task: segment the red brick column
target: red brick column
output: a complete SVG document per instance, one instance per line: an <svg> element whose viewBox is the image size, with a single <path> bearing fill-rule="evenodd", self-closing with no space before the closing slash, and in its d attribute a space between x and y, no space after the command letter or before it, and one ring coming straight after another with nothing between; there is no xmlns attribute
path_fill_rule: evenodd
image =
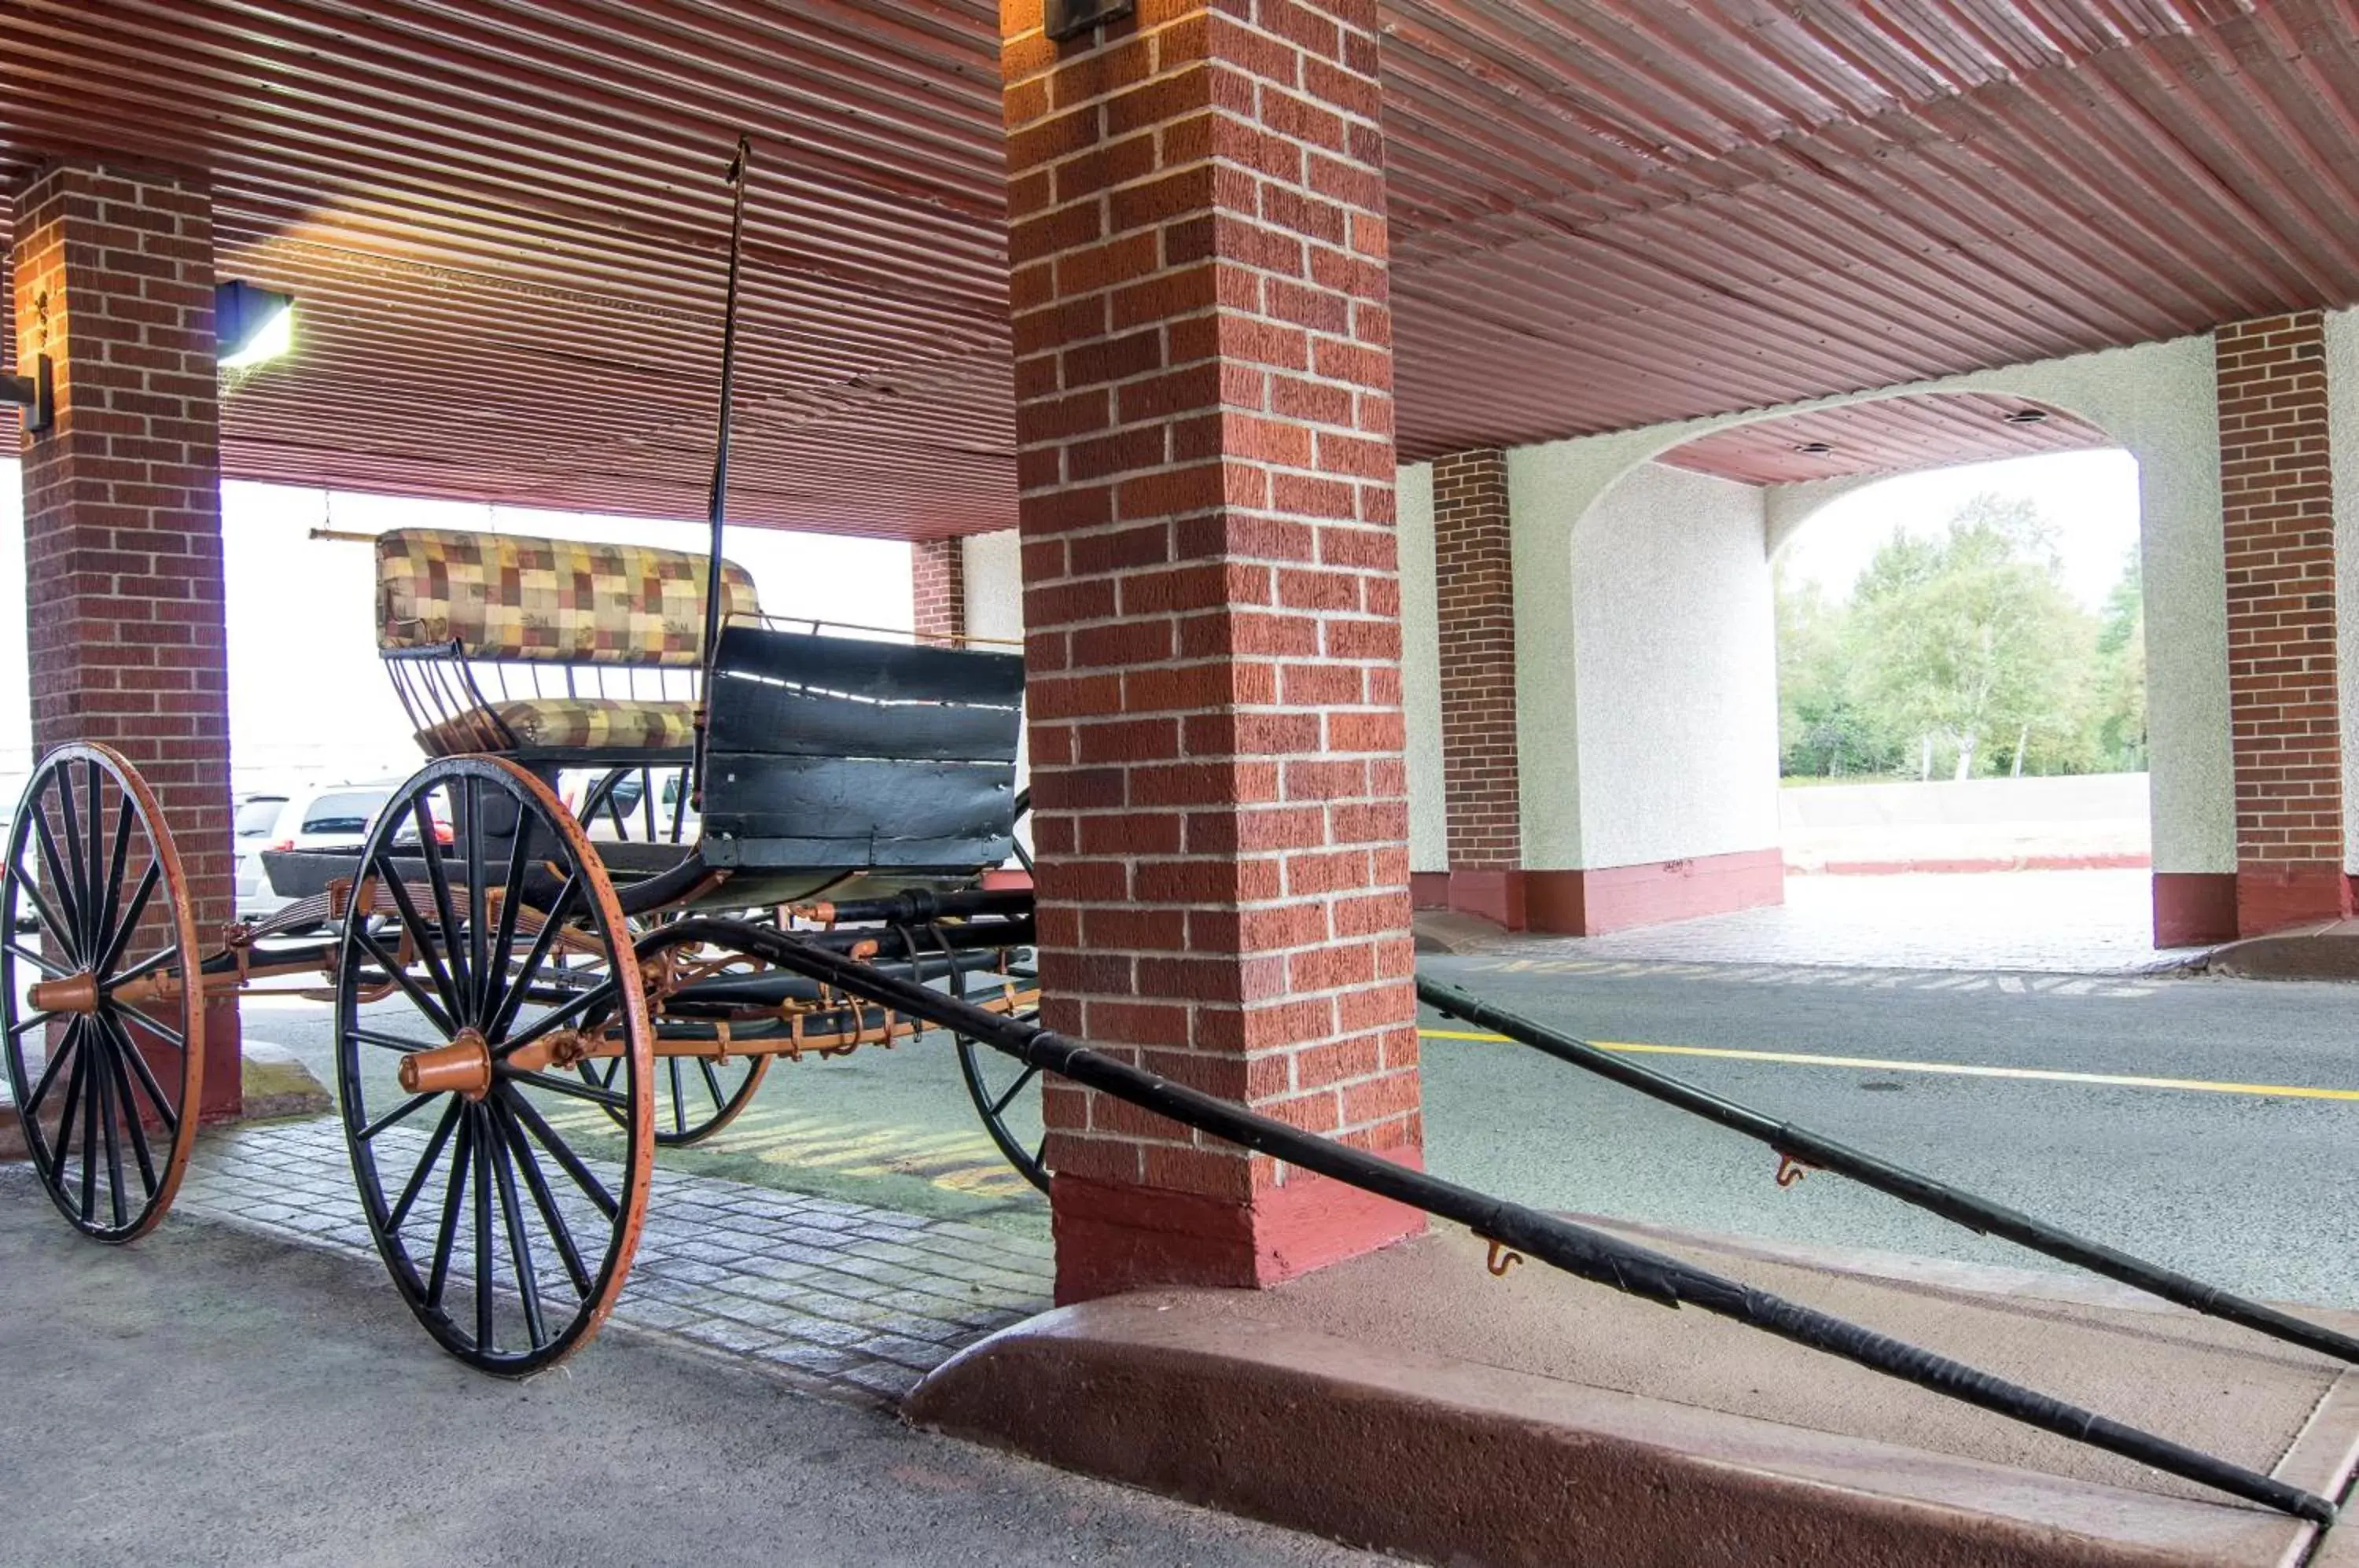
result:
<svg viewBox="0 0 2359 1568"><path fill-rule="evenodd" d="M2237 926L2245 936L2352 912L2343 854L2334 546L2323 318L2313 311L2231 325L2216 333L2228 623L2230 699L2237 824Z"/></svg>
<svg viewBox="0 0 2359 1568"><path fill-rule="evenodd" d="M913 601L915 635L921 641L960 645L966 637L966 593L962 539L919 541L913 545Z"/></svg>
<svg viewBox="0 0 2359 1568"><path fill-rule="evenodd" d="M1522 852L1513 580L1506 466L1504 452L1489 448L1443 456L1433 466L1433 513L1448 860L1448 904L1518 930L1527 925Z"/></svg>
<svg viewBox="0 0 2359 1568"><path fill-rule="evenodd" d="M1039 0L1003 8L1031 738L1048 1020L1177 1080L1412 1163L1422 1144L1409 916L1387 306L1374 0L1256 0L1210 11L1185 0L1145 0L1135 21L1058 46L1041 34ZM1261 1285L1414 1231L1421 1217L1064 1085L1048 1095L1060 1297L1072 1301L1151 1282Z"/></svg>
<svg viewBox="0 0 2359 1568"><path fill-rule="evenodd" d="M210 195L201 184L149 171L65 163L38 170L17 193L13 259L15 322L19 364L47 352L55 365L57 425L23 443L33 739L37 751L76 737L102 741L125 753L156 789L179 847L201 933L216 932L233 918L233 866ZM237 1005L230 999L209 1011L203 1115L232 1116L240 1108Z"/></svg>

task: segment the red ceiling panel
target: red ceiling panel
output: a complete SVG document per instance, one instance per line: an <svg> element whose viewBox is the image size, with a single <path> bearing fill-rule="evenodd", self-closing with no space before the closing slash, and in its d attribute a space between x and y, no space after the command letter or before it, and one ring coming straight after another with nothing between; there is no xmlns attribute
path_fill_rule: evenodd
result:
<svg viewBox="0 0 2359 1568"><path fill-rule="evenodd" d="M757 136L734 513L749 521L926 537L1012 523L1014 471L1002 234L995 6L982 0L0 0L0 184L48 156L105 153L206 168L214 179L224 273L298 292L306 309L299 354L236 387L225 407L225 462L237 476L666 515L699 513L709 462L727 204L718 172L740 128ZM2279 309L2359 301L2359 0L1386 0L1386 63L1402 451L1411 458L1743 408L2189 332Z"/></svg>
<svg viewBox="0 0 2359 1568"><path fill-rule="evenodd" d="M1660 456L1663 463L1749 484L1764 485L1918 471L1972 463L2101 449L2114 444L2103 430L2070 413L2015 397L1975 394L1940 394L1893 397L1752 421L1699 437Z"/></svg>

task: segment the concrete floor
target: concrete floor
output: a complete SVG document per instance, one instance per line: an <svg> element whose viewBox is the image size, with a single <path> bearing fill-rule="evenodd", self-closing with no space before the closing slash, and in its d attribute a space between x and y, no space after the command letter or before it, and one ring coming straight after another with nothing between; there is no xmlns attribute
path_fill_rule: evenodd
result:
<svg viewBox="0 0 2359 1568"><path fill-rule="evenodd" d="M1375 1558L910 1431L880 1410L809 1397L745 1368L614 1329L571 1366L522 1385L484 1378L441 1355L412 1324L375 1264L179 1218L135 1248L108 1250L69 1233L20 1168L0 1168L0 1355L8 1419L0 1423L0 1473L9 1483L0 1562L15 1564L1055 1564L1343 1565Z"/></svg>

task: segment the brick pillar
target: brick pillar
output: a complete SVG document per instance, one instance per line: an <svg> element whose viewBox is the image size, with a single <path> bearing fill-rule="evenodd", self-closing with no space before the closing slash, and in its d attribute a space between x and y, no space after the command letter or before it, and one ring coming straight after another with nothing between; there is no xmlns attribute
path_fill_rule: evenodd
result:
<svg viewBox="0 0 2359 1568"><path fill-rule="evenodd" d="M1039 0L1010 0L1003 10L1029 707L1048 1021L1179 1081L1411 1163L1420 1152L1393 487L1395 473L1375 0L1252 0L1211 11L1189 0L1144 0L1136 19L1059 46L1041 34ZM1416 1230L1422 1217L1065 1085L1047 1094L1060 1298L1073 1301L1148 1283L1263 1285Z"/></svg>
<svg viewBox="0 0 2359 1568"><path fill-rule="evenodd" d="M103 741L127 755L155 788L179 845L202 937L219 931L233 917L231 811L210 193L200 183L147 170L61 163L37 171L16 193L13 258L15 327L20 365L45 352L53 359L59 417L50 432L25 438L22 448L34 745L38 751L72 738ZM209 1010L203 1116L234 1116L240 1108L237 1004L228 999Z"/></svg>
<svg viewBox="0 0 2359 1568"><path fill-rule="evenodd" d="M2229 651L2230 704L2237 827L2237 927L2246 936L2352 912L2343 857L2333 508L2323 317L2313 311L2234 324L2216 333Z"/></svg>
<svg viewBox="0 0 2359 1568"><path fill-rule="evenodd" d="M1511 536L1505 453L1493 448L1446 455L1434 461L1433 517L1449 877L1448 904L1519 931L1527 925L1522 862L1521 816Z"/></svg>
<svg viewBox="0 0 2359 1568"><path fill-rule="evenodd" d="M959 645L966 638L966 591L962 539L918 541L912 546L914 629L919 641Z"/></svg>

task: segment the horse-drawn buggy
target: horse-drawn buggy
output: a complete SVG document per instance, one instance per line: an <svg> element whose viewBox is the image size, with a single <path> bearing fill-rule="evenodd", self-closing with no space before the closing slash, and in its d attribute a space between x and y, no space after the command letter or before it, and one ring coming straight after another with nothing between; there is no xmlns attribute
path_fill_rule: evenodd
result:
<svg viewBox="0 0 2359 1568"><path fill-rule="evenodd" d="M332 1000L338 1104L366 1224L402 1297L441 1345L479 1368L519 1376L553 1364L594 1334L623 1287L645 1214L655 1149L711 1136L743 1109L777 1058L825 1057L930 1035L950 1044L991 1138L1030 1181L1048 1185L1037 1114L1020 1114L1044 1073L1281 1162L1467 1226L1492 1243L1495 1272L1517 1255L1669 1306L1692 1306L2272 1508L2330 1522L2331 1501L1587 1225L1489 1196L1176 1083L1039 1027L1032 891L1017 833L1022 663L1014 654L768 620L722 552L729 401L726 351L709 555L406 529L378 540L378 645L428 760L348 853L278 856L272 880L301 897L262 924L201 932L172 837L146 780L108 747L71 743L40 760L16 812L0 884L0 1057L38 1182L78 1230L109 1242L145 1235L170 1205L197 1132L207 1001L254 988L310 989ZM1791 1166L1838 1172L1907 1203L2308 1350L2359 1364L2359 1340L2088 1240L1420 978L1428 1006L1767 1144Z"/></svg>
<svg viewBox="0 0 2359 1568"><path fill-rule="evenodd" d="M1009 652L924 645L762 617L745 575L725 565L712 657L701 647L708 562L679 551L404 529L377 541L378 647L429 763L402 785L353 851L271 854L273 882L299 898L266 921L201 940L170 834L138 774L104 747L69 746L43 759L16 813L0 897L13 935L0 959L8 1072L37 1171L70 1221L102 1240L142 1235L167 1209L195 1133L206 1000L251 988L310 987L333 997L338 1097L368 1225L403 1296L441 1344L476 1366L518 1374L555 1361L592 1334L621 1289L644 1213L653 1149L710 1137L745 1107L777 1058L828 1057L929 1033L924 1019L777 966L757 950L777 931L1006 1017L1036 1010L1029 880L1016 859L1021 660ZM1026 1096L1035 1073L950 1037L989 1133L1027 1178L1046 1181ZM569 806L559 783L592 779Z"/></svg>

